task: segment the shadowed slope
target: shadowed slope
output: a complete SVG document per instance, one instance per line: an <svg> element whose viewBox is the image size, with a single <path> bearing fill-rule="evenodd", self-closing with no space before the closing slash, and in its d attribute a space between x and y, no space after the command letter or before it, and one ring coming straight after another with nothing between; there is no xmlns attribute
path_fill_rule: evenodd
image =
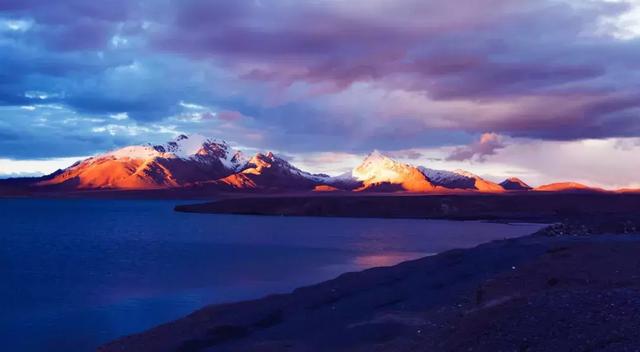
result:
<svg viewBox="0 0 640 352"><path fill-rule="evenodd" d="M501 186L506 190L519 191L523 191L530 190L533 188L520 179L515 177L512 177L507 179L500 183Z"/></svg>
<svg viewBox="0 0 640 352"><path fill-rule="evenodd" d="M295 167L285 160L270 152L266 154L258 153L250 160L242 171L231 175L214 182L216 184L229 186L234 189L245 190L267 190L271 189L280 190L290 190L294 191L305 190L313 190L316 185L324 182L330 177L320 174L311 174L303 171Z"/></svg>

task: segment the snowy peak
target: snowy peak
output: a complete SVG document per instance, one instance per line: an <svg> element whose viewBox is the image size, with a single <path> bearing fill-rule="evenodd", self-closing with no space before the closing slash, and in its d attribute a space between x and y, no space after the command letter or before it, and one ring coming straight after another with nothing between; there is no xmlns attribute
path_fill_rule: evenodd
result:
<svg viewBox="0 0 640 352"><path fill-rule="evenodd" d="M246 167L241 171L219 180L215 182L222 185L230 186L235 189L288 190L312 190L318 185L325 182L329 179L329 176L320 174L312 174L301 170L291 164L283 158L278 156L271 152L265 154L261 153L256 154L246 163Z"/></svg>
<svg viewBox="0 0 640 352"><path fill-rule="evenodd" d="M293 165L283 158L271 152L265 153L267 154L258 153L247 162L247 168L241 172L244 173L259 175L265 173L263 172L277 173L284 175L289 175L306 178L312 180L321 181L329 177L327 175L319 174L312 174L301 170Z"/></svg>
<svg viewBox="0 0 640 352"><path fill-rule="evenodd" d="M157 145L153 147L160 152L175 154L173 155L184 157L196 154L197 152L208 140L202 136L196 135L190 137L186 135L179 135L175 140L167 142L166 145Z"/></svg>
<svg viewBox="0 0 640 352"><path fill-rule="evenodd" d="M207 164L221 164L223 167L233 171L237 171L245 166L247 161L244 156L240 151L233 150L227 142L207 138L198 134L190 136L184 135L180 135L173 140L161 145L129 146L104 155L106 157L111 157L117 159L142 159L146 160L159 158L170 159L182 159L186 161L192 161Z"/></svg>
<svg viewBox="0 0 640 352"><path fill-rule="evenodd" d="M235 153L225 141L219 141L208 139L199 135L188 136L184 135L180 135L173 140L161 145L147 145L129 146L112 151L95 158L105 157L109 157L117 159L141 159L164 158L169 159L176 158L187 159L197 157L201 158L206 157L214 157L219 159L230 160Z"/></svg>
<svg viewBox="0 0 640 352"><path fill-rule="evenodd" d="M477 175L472 173L465 170L458 169L453 172L464 177L474 180L474 186L476 190L480 192L497 193L504 192L505 190L501 185L485 179Z"/></svg>
<svg viewBox="0 0 640 352"><path fill-rule="evenodd" d="M465 170L459 169L452 171L430 169L424 167L420 167L421 172L433 183L438 186L448 189L470 190L483 192L494 193L504 192L504 188L497 184Z"/></svg>
<svg viewBox="0 0 640 352"><path fill-rule="evenodd" d="M417 192L431 191L435 189L434 185L415 167L411 165L398 162L382 154L379 151L375 150L365 158L361 164L352 170L351 174L352 180L361 182L362 186L357 190L391 190ZM343 180L344 176L339 179Z"/></svg>
<svg viewBox="0 0 640 352"><path fill-rule="evenodd" d="M266 169L274 167L282 167L286 169L290 166L286 161L280 158L275 157L273 153L269 152L265 154L259 152L251 158L247 163L246 168L241 172L245 173L260 174Z"/></svg>
<svg viewBox="0 0 640 352"><path fill-rule="evenodd" d="M236 170L240 170L245 167L248 162L247 158L246 157L242 151L236 151L231 157L230 162Z"/></svg>
<svg viewBox="0 0 640 352"><path fill-rule="evenodd" d="M56 186L78 189L144 189L178 187L193 183L215 179L226 176L244 167L246 162L241 153L233 151L227 143L208 139L198 135L192 136L180 135L175 139L163 145L142 145L126 147L76 163L51 179L43 181L39 185Z"/></svg>
<svg viewBox="0 0 640 352"><path fill-rule="evenodd" d="M168 142L164 145L158 145L154 146L155 149L161 152L174 155L181 158L189 158L197 155L204 156L215 156L219 158L227 158L228 154L232 153L231 148L227 142L214 140L196 134L191 136L184 135L180 135L173 140Z"/></svg>
<svg viewBox="0 0 640 352"><path fill-rule="evenodd" d="M363 161L363 163L367 163L386 162L395 162L390 158L382 154L379 150L375 149L372 152L367 155Z"/></svg>
<svg viewBox="0 0 640 352"><path fill-rule="evenodd" d="M99 156L90 159L110 158L117 159L150 159L158 157L162 157L166 152L162 149L160 151L157 147L151 146L127 146ZM77 166L77 164L72 166Z"/></svg>
<svg viewBox="0 0 640 352"><path fill-rule="evenodd" d="M174 140L167 143L166 148L167 152L174 154L178 157L185 158L191 157L197 155L213 155L222 158L226 158L227 155L231 150L230 146L224 141L220 141L209 139L201 135L196 134L190 136L184 135L180 135Z"/></svg>
<svg viewBox="0 0 640 352"><path fill-rule="evenodd" d="M512 177L507 179L500 183L500 184L505 190L520 191L530 190L533 188L520 179L516 177Z"/></svg>
<svg viewBox="0 0 640 352"><path fill-rule="evenodd" d="M444 188L470 190L475 189L475 178L466 176L460 173L452 171L432 169L424 167L419 167L419 169L434 185L444 187Z"/></svg>
<svg viewBox="0 0 640 352"><path fill-rule="evenodd" d="M352 176L359 181L365 181L375 179L382 181L387 181L399 178L404 173L406 173L411 166L397 162L390 158L382 155L379 151L375 150L367 156L360 165L353 169Z"/></svg>
<svg viewBox="0 0 640 352"><path fill-rule="evenodd" d="M266 168L270 168L275 165L278 166L283 166L286 168L288 164L285 160L276 157L272 152L269 152L265 154L261 153L258 153L251 158L248 162L247 167L248 165L248 169L254 169L260 172L261 171Z"/></svg>
<svg viewBox="0 0 640 352"><path fill-rule="evenodd" d="M454 173L461 176L474 179L480 178L481 177L477 175L465 170L461 169L457 169L452 172Z"/></svg>
<svg viewBox="0 0 640 352"><path fill-rule="evenodd" d="M546 185L533 189L519 178L511 178L497 184L470 172L460 169L452 171L433 169L404 163L393 159L376 150L367 155L360 164L345 174L334 177L306 172L291 164L286 158L270 152L256 154L248 158L240 151L234 150L227 142L208 138L200 135L179 135L174 139L162 145L141 145L129 146L77 162L66 169L34 181L37 186L52 186L64 190L89 189L158 189L199 186L225 191L246 189L283 192L292 191L348 191L438 193L457 192L479 192L496 193L519 190L546 191L599 191L584 185L569 182Z"/></svg>

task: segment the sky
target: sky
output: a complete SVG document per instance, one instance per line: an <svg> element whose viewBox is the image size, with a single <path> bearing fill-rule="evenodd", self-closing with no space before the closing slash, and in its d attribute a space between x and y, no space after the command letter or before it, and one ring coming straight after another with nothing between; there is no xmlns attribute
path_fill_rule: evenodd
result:
<svg viewBox="0 0 640 352"><path fill-rule="evenodd" d="M112 0L107 3L81 0L1 0L0 9L0 177L43 174L71 164L74 160L131 144L160 143L183 133L196 133L228 141L239 148L275 151L287 155L298 167L335 174L347 170L373 149L414 164L447 169L463 168L494 180L515 175L533 184L571 180L607 187L640 187L640 0L486 0L470 1L398 0Z"/></svg>

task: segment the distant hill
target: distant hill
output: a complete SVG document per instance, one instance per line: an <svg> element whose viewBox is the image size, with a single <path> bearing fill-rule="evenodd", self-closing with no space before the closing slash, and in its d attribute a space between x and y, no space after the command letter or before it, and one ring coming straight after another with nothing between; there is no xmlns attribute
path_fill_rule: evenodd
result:
<svg viewBox="0 0 640 352"><path fill-rule="evenodd" d="M597 188L588 186L580 183L572 182L560 182L558 183L553 183L540 186L535 188L534 190L544 192L570 192L568 191L577 192L600 192L605 190Z"/></svg>
<svg viewBox="0 0 640 352"><path fill-rule="evenodd" d="M533 188L520 179L515 177L512 177L507 179L500 183L500 187L501 186L506 190L519 191L523 191L530 190Z"/></svg>

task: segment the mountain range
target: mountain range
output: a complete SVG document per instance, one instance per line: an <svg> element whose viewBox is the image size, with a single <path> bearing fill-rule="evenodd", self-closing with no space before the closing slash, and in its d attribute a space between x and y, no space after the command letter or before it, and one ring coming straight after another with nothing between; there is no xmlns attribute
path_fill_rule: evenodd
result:
<svg viewBox="0 0 640 352"><path fill-rule="evenodd" d="M73 191L84 190L123 190L204 189L225 192L300 192L309 191L324 192L331 191L441 193L464 192L498 193L532 191L548 192L577 191L605 191L573 182L557 183L534 188L517 178L509 178L498 184L464 170L440 170L398 162L377 151L371 153L351 171L335 177L323 174L313 174L299 169L282 157L270 152L256 154L248 158L243 152L233 149L228 143L196 135L192 136L181 135L164 145L148 145L130 146L80 161L63 170L59 170L50 175L37 178L0 180L0 191L10 189L13 184L35 190Z"/></svg>

